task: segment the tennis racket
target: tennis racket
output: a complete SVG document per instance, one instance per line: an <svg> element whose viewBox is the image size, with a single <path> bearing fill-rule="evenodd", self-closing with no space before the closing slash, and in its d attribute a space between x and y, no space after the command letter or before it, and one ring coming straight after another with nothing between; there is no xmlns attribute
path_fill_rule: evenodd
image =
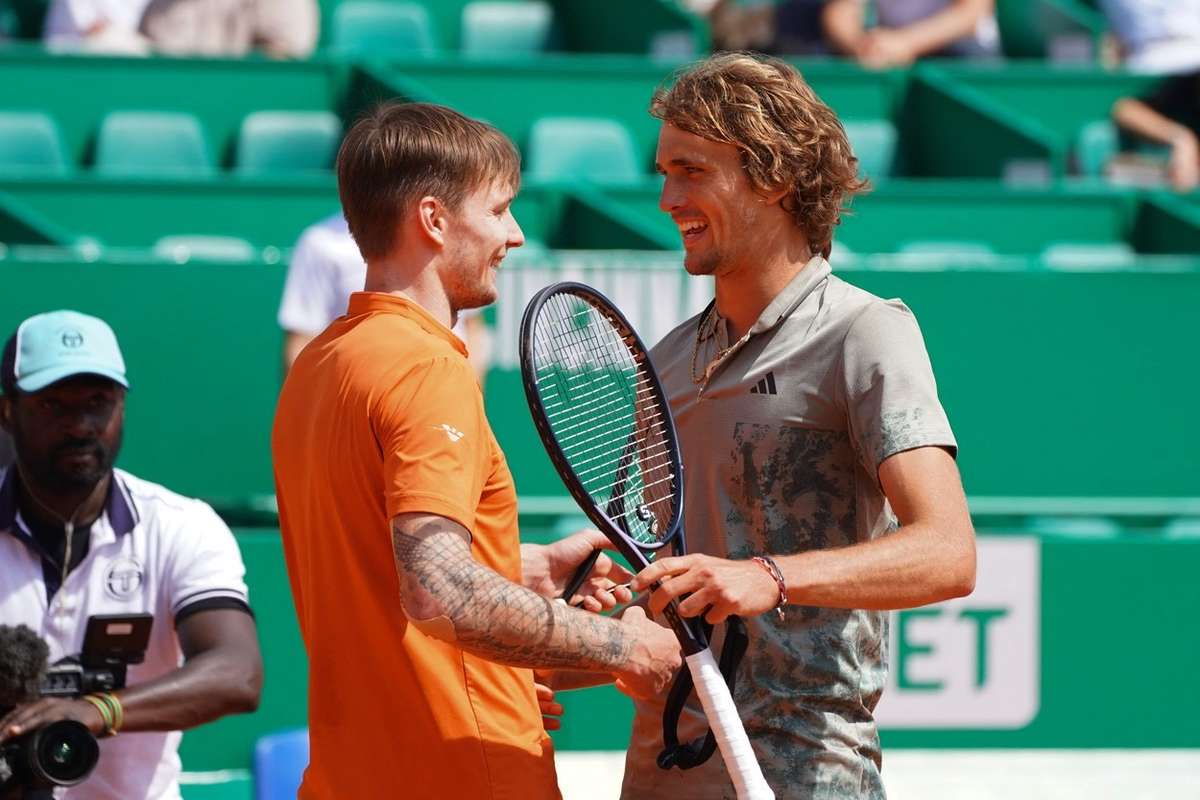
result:
<svg viewBox="0 0 1200 800"><path fill-rule="evenodd" d="M567 489L591 522L608 537L636 571L646 567L664 547L683 553L683 481L677 437L670 410L645 346L621 313L602 295L584 284L564 282L540 290L524 312L520 334L520 358L525 392L539 436ZM740 800L775 798L764 779L728 689L698 621L681 618L674 601L663 612L680 641L698 695Z"/></svg>

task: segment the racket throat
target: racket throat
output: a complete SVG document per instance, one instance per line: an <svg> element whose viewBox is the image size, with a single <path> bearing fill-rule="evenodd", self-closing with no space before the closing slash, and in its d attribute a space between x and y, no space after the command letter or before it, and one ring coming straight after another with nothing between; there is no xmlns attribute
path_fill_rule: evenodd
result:
<svg viewBox="0 0 1200 800"><path fill-rule="evenodd" d="M698 622L694 620L686 620L678 612L678 599L672 601L663 609L663 614L667 621L678 636L685 656L691 656L708 649L708 639ZM654 588L659 588L657 583Z"/></svg>

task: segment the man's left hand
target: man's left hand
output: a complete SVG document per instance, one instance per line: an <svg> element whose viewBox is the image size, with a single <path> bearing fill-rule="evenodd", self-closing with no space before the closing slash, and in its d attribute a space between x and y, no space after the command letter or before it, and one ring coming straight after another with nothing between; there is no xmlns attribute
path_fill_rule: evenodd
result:
<svg viewBox="0 0 1200 800"><path fill-rule="evenodd" d="M603 534L593 529L585 529L548 545L522 544L523 585L544 597L556 598L560 596L577 567L597 549L612 549L612 544ZM585 610L596 612L608 610L632 600L632 593L623 584L632 579L632 574L605 554L601 554L575 597L569 599L572 605L581 604Z"/></svg>
<svg viewBox="0 0 1200 800"><path fill-rule="evenodd" d="M560 718L564 712L563 706L555 700L555 693L551 686L535 680L535 689L539 707L543 720L544 729L548 731L560 729L561 724Z"/></svg>
<svg viewBox="0 0 1200 800"><path fill-rule="evenodd" d="M73 720L82 723L94 734L100 734L104 728L104 722L97 708L85 700L53 697L39 699L32 703L15 708L0 721L0 742L19 737L51 723L63 720Z"/></svg>
<svg viewBox="0 0 1200 800"><path fill-rule="evenodd" d="M773 578L758 563L748 560L727 560L701 554L691 554L686 556L662 558L640 572L633 580L632 588L639 592L650 589L657 580L661 585L650 594L649 608L656 615L661 613L671 600L690 595L678 605L678 612L685 617L703 616L710 623L719 624L731 615L755 616L775 608L779 600L779 588Z"/></svg>

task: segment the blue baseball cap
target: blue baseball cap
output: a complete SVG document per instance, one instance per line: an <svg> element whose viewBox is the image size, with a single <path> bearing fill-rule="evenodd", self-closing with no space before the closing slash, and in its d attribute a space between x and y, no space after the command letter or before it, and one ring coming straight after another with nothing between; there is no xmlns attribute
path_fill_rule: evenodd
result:
<svg viewBox="0 0 1200 800"><path fill-rule="evenodd" d="M124 361L113 330L103 320L71 310L60 310L32 316L21 323L5 347L0 372L6 392L13 387L27 393L37 392L58 381L81 374L102 376L128 388Z"/></svg>

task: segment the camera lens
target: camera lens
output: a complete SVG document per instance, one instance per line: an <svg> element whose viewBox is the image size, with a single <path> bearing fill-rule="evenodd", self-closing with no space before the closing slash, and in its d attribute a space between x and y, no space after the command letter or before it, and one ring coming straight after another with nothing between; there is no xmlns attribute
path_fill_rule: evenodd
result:
<svg viewBox="0 0 1200 800"><path fill-rule="evenodd" d="M50 724L36 731L31 735L27 751L30 770L36 782L44 785L71 786L83 781L92 771L99 759L99 748L96 740L85 726L75 721L65 720Z"/></svg>
<svg viewBox="0 0 1200 800"><path fill-rule="evenodd" d="M65 740L54 743L49 754L49 761L53 762L56 766L65 766L70 764L75 752L73 745L68 741Z"/></svg>

